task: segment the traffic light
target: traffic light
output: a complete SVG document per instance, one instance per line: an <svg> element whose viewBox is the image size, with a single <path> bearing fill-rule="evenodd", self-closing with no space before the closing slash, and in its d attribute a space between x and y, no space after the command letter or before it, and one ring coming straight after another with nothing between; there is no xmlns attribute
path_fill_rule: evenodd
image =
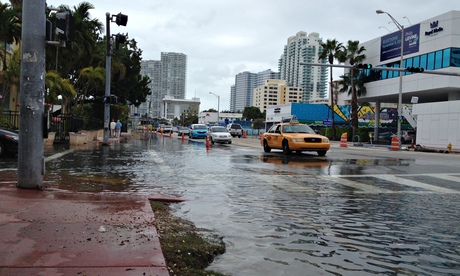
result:
<svg viewBox="0 0 460 276"><path fill-rule="evenodd" d="M115 36L115 47L117 51L119 48L119 44L124 44L126 41L126 36L119 33L116 35Z"/></svg>
<svg viewBox="0 0 460 276"><path fill-rule="evenodd" d="M121 26L125 26L127 25L128 17L128 16L120 13L116 15L116 19L115 22L118 26L123 25Z"/></svg>
<svg viewBox="0 0 460 276"><path fill-rule="evenodd" d="M75 26L73 18L70 12L71 11L66 10L61 12L56 13L55 30L56 33L60 39L64 39L65 40L70 41L74 40L75 34Z"/></svg>
<svg viewBox="0 0 460 276"><path fill-rule="evenodd" d="M372 69L372 65L370 64L365 64L357 63L359 64L355 64L354 67L358 69Z"/></svg>
<svg viewBox="0 0 460 276"><path fill-rule="evenodd" d="M408 67L407 66L406 71L413 73L422 73L424 72L424 68L416 67Z"/></svg>
<svg viewBox="0 0 460 276"><path fill-rule="evenodd" d="M103 99L103 103L112 104L114 104L118 102L118 97L114 95L109 95L111 96L104 96Z"/></svg>

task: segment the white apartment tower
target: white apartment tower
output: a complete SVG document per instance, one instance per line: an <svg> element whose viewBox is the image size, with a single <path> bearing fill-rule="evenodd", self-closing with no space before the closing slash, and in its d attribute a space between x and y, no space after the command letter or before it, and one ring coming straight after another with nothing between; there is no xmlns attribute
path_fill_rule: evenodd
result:
<svg viewBox="0 0 460 276"><path fill-rule="evenodd" d="M317 32L313 32L307 35L306 32L300 31L294 36L289 37L287 43L284 47L284 51L279 60L279 64L280 79L286 80L287 86L300 87L303 89L303 102L309 102L309 101L327 97L327 80L328 72L327 67L311 66L300 65L300 63L326 63L326 60L318 60L319 54L322 50L321 44L322 40Z"/></svg>
<svg viewBox="0 0 460 276"><path fill-rule="evenodd" d="M162 52L160 61L155 60L141 61L141 74L150 77L151 81L149 87L151 90L151 95L148 96L146 102L141 104L138 109L139 115L153 118L157 118L161 117L162 100L167 96L177 99L185 99L186 89L186 81L187 55L180 53Z"/></svg>
<svg viewBox="0 0 460 276"><path fill-rule="evenodd" d="M264 112L268 106L290 103L297 103L302 102L302 95L303 93L302 88L297 87L293 87L287 86L285 80L273 79L266 80L264 85L259 86L254 89L253 102L254 102L253 106L258 107L262 113Z"/></svg>

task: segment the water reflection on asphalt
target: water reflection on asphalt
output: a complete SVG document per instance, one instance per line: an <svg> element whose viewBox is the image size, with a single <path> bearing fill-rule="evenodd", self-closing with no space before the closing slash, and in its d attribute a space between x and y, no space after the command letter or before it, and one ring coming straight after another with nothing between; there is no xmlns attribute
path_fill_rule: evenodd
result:
<svg viewBox="0 0 460 276"><path fill-rule="evenodd" d="M454 275L460 271L460 247L458 242L460 237L460 194L432 193L396 188L385 182L375 184L383 189L392 189L392 193L357 193L353 186L339 184L324 176L335 174L348 175L373 172L386 173L401 167L414 165L411 160L397 160L389 159L332 161L325 157L302 155L287 158L279 154L265 154L260 150L229 145L215 145L207 152L203 143L187 141L182 143L180 139L156 136L143 139L134 139L127 143L72 152L59 159L47 161L47 175L50 185L57 185L61 188L82 191L108 191L151 194L161 193L166 195L193 199L176 205L177 214L193 221L197 226L213 230L224 238L227 245L227 252L216 260L210 268L231 275L314 275L372 275L377 273L395 275ZM368 185L374 180L363 179L361 184ZM345 178L339 181L353 181Z"/></svg>

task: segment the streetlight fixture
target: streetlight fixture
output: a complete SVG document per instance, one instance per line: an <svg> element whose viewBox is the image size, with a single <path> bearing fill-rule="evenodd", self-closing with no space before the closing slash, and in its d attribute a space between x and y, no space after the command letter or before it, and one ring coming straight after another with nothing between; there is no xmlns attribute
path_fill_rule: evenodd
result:
<svg viewBox="0 0 460 276"><path fill-rule="evenodd" d="M116 15L112 15L107 12L106 15L106 43L107 41L106 50L106 77L104 103L104 131L103 144L108 145L109 138L109 134L110 112L110 106L112 99L110 91L111 75L111 68L112 38L110 32L110 22L115 22L119 26L126 26L128 20L128 16L120 13ZM126 37L118 33L115 37L116 43L117 50L119 43L123 43L126 41Z"/></svg>
<svg viewBox="0 0 460 276"><path fill-rule="evenodd" d="M399 143L401 140L401 132L402 110L402 89L403 75L403 71L399 72L399 85L398 104L398 108L397 129L397 136ZM404 68L403 67L404 44L404 26L402 25L394 18L388 13L384 11L380 10L376 10L377 15L378 14L387 14L400 31L401 32L400 55L400 69Z"/></svg>
<svg viewBox="0 0 460 276"><path fill-rule="evenodd" d="M219 117L220 113L219 115L220 101L220 96L212 92L209 92L209 94L211 94L217 97L218 101L217 115L217 119L216 123L220 124L219 123Z"/></svg>

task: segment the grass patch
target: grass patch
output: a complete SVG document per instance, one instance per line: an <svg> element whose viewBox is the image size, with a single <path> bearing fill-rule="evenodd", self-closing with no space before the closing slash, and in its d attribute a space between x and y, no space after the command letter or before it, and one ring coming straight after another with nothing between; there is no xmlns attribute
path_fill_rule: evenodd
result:
<svg viewBox="0 0 460 276"><path fill-rule="evenodd" d="M191 222L187 220L173 216L171 213L170 203L158 201L150 201L151 206L155 216L157 230L160 237L160 243L170 275L209 275L224 276L224 274L209 270L205 270L213 261L215 257L225 252L225 245L221 238L216 235L214 235L203 229L199 229Z"/></svg>

